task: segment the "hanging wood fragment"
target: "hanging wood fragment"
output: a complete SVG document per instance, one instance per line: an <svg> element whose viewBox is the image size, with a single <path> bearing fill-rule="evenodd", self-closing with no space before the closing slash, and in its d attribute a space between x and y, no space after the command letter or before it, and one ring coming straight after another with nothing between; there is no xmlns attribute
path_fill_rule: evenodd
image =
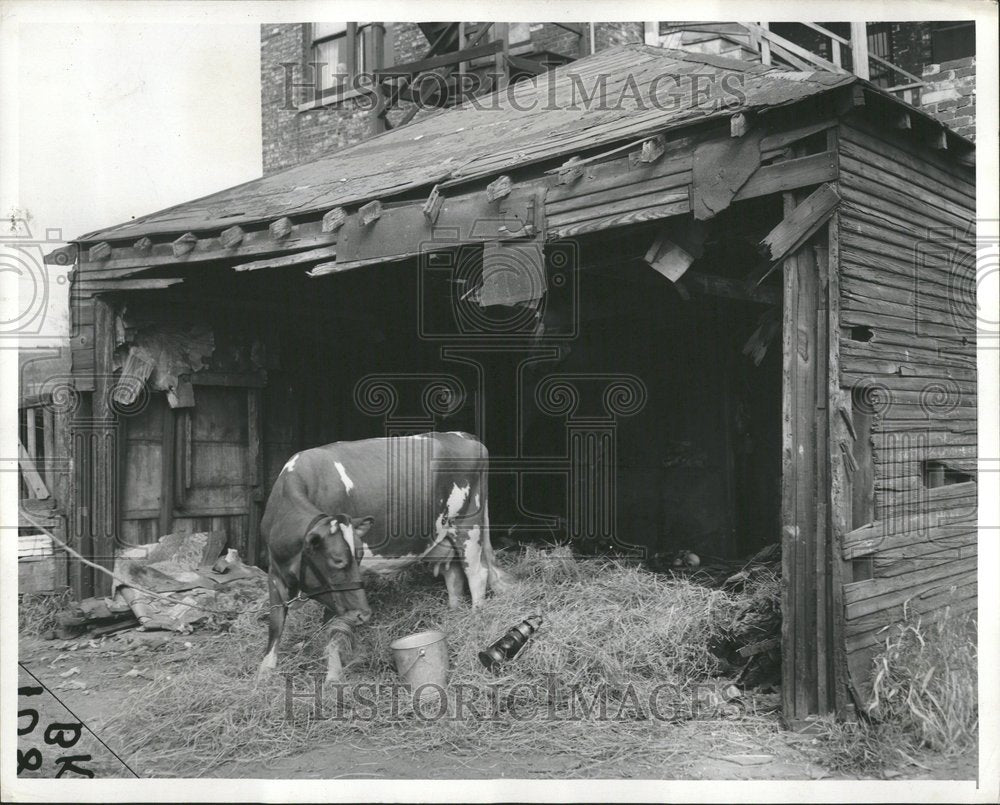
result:
<svg viewBox="0 0 1000 805"><path fill-rule="evenodd" d="M501 175L487 186L486 191L487 202L492 203L511 194L512 187L512 182L509 176L505 175Z"/></svg>
<svg viewBox="0 0 1000 805"><path fill-rule="evenodd" d="M676 283L684 274L696 258L679 245L661 234L651 245L644 258L645 262L671 282Z"/></svg>
<svg viewBox="0 0 1000 805"><path fill-rule="evenodd" d="M643 142L640 157L641 162L649 164L654 163L662 157L666 150L666 145L664 135L657 135L652 138Z"/></svg>
<svg viewBox="0 0 1000 805"><path fill-rule="evenodd" d="M486 242L483 252L483 281L478 303L483 307L493 305L527 305L535 308L547 289L542 243L538 241Z"/></svg>
<svg viewBox="0 0 1000 805"><path fill-rule="evenodd" d="M824 184L802 202L760 242L759 249L764 257L775 263L780 261L803 245L831 216L840 200L839 194L831 184Z"/></svg>
<svg viewBox="0 0 1000 805"><path fill-rule="evenodd" d="M422 212L426 220L432 225L436 222L439 215L444 198L440 191L440 185L435 185L432 189L422 208Z"/></svg>
<svg viewBox="0 0 1000 805"><path fill-rule="evenodd" d="M112 394L113 400L120 405L127 406L132 404L138 397L145 383L152 373L155 367L155 362L137 351L130 351Z"/></svg>
<svg viewBox="0 0 1000 805"><path fill-rule="evenodd" d="M741 137L715 140L699 144L695 149L692 166L692 185L691 196L692 212L696 220L708 220L729 207L736 194L760 166L761 159L760 146L762 135L760 129L755 129Z"/></svg>
<svg viewBox="0 0 1000 805"><path fill-rule="evenodd" d="M302 265L323 260L328 260L337 256L337 246L328 246L315 249L298 252L288 255L242 263L233 266L233 270L241 272L246 271Z"/></svg>
<svg viewBox="0 0 1000 805"><path fill-rule="evenodd" d="M583 174L583 168L580 164L583 160L578 156L573 156L558 169L558 184L563 185L568 185L573 183L579 179Z"/></svg>

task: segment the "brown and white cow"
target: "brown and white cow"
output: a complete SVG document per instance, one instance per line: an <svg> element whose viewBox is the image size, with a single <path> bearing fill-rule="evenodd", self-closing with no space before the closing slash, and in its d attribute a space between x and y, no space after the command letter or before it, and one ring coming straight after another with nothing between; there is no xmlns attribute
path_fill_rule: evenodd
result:
<svg viewBox="0 0 1000 805"><path fill-rule="evenodd" d="M327 681L338 681L342 675L340 649L348 644L351 629L368 621L372 615L362 583L362 572L391 573L419 561L431 563L435 573L443 572L452 609L460 605L467 578L474 608L483 600L488 587L501 588L506 581L495 564L489 533L487 490L488 451L476 438L466 433L452 432L335 443L295 453L285 464L269 496L261 527L270 555L269 577L270 609L268 647L259 669L263 675L274 669L289 602L299 596L311 598L324 605L332 636L328 646Z"/></svg>

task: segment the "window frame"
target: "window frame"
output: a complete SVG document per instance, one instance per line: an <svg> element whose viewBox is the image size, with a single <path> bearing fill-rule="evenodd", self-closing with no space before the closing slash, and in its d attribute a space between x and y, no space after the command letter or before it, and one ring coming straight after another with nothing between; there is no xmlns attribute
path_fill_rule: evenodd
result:
<svg viewBox="0 0 1000 805"><path fill-rule="evenodd" d="M314 22L306 24L306 35L304 45L307 66L312 67L315 84L314 98L299 107L307 109L341 101L367 93L369 90L356 88L355 81L358 75L377 69L382 65L364 64L365 60L374 60L377 56L374 51L371 33L373 26L386 24L377 22L344 22L344 30L319 36L316 35L319 23ZM320 61L317 55L317 46L338 39L344 39L344 57L343 62L347 67L347 80L339 85L322 86L322 69L315 66L328 63ZM336 72L336 64L332 67Z"/></svg>

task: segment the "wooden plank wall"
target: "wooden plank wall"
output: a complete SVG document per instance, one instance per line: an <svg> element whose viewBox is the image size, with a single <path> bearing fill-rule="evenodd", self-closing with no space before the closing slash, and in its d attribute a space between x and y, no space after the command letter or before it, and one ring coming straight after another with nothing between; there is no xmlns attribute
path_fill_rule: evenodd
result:
<svg viewBox="0 0 1000 805"><path fill-rule="evenodd" d="M839 128L840 191L843 199L839 216L840 292L840 376L842 388L852 391L856 438L871 441L852 453L866 464L851 474L853 506L869 505L874 512L874 525L847 533L843 543L845 639L852 681L862 696L870 671L871 656L884 636L879 630L902 619L904 605L927 621L940 617L945 607L967 609L976 606L976 482L929 488L925 478L927 460L974 471L976 452L976 383L974 262L966 260L974 246L975 189L973 172L901 131L898 137L850 117ZM853 526L871 516L855 512Z"/></svg>

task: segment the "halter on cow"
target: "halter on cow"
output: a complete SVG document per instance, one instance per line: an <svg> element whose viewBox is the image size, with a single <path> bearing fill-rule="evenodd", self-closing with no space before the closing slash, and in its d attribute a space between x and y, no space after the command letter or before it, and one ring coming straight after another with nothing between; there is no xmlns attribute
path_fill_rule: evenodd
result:
<svg viewBox="0 0 1000 805"><path fill-rule="evenodd" d="M431 433L415 436L336 443L298 453L286 463L270 494L261 527L270 553L269 587L271 604L268 646L259 670L264 674L276 668L278 645L290 602L304 598L315 599L327 609L326 620L333 635L328 646L328 682L342 678L341 647L349 647L351 629L368 621L372 616L362 582L362 570L388 574L416 562L432 562L436 574L443 571L452 608L459 606L467 579L474 607L482 600L488 587L502 587L503 575L495 566L490 542L486 480L489 458L484 447L471 435L459 433ZM406 465L401 473L397 457L411 455L415 451L424 457L423 464Z"/></svg>

